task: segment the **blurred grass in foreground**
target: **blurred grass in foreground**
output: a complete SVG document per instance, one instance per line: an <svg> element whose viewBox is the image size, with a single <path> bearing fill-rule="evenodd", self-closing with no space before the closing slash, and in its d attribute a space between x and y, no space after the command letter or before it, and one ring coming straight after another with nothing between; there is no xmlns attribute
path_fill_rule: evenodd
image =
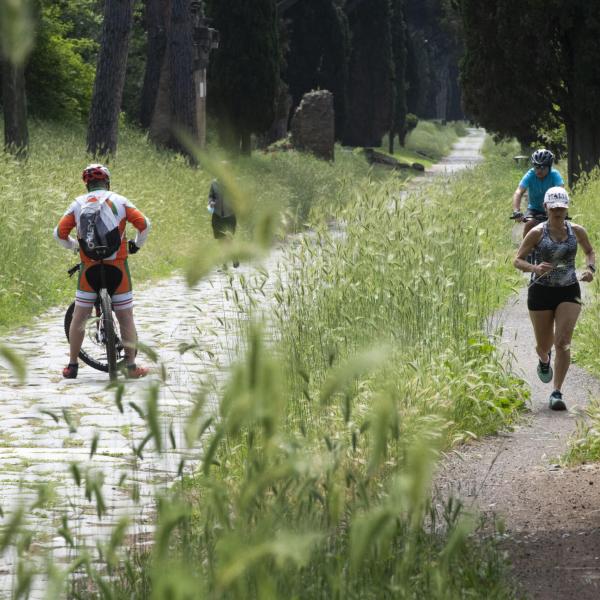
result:
<svg viewBox="0 0 600 600"><path fill-rule="evenodd" d="M114 597L189 598L514 598L504 559L490 539L479 535L478 523L454 500L432 498L430 485L440 453L457 442L510 426L528 396L522 382L514 377L494 344L492 315L518 281L510 262L513 251L507 225L497 223L497 212L481 210L508 185L495 163L466 174L451 185L441 185L402 200L395 185L366 183L356 188L351 201L338 213L341 231L318 230L303 237L302 246L288 249L288 281L276 292L274 314L267 337L262 326L248 325L246 357L237 363L221 397L219 416L202 439L198 474L186 479L159 502L159 521L154 550L135 568L130 561L119 573L119 583L93 572ZM200 407L189 423L190 441L208 427Z"/></svg>

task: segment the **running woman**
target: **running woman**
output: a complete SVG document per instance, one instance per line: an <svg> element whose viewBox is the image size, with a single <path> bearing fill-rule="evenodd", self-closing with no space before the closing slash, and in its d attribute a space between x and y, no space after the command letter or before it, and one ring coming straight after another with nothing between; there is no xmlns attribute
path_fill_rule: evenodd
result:
<svg viewBox="0 0 600 600"><path fill-rule="evenodd" d="M537 373L542 382L547 383L553 380L553 390L549 398L549 405L552 410L566 410L566 405L561 391L570 363L570 346L573 332L581 310L581 292L575 269L575 257L579 244L585 254L586 268L579 280L591 283L595 273L595 254L585 229L580 225L567 221L569 198L567 191L561 187L552 187L545 193L544 204L548 217L547 221L534 227L523 239L513 264L521 271L534 273L528 292L528 307L536 341L536 350L539 358ZM525 259L534 248L540 261L536 264L531 264ZM555 349L554 370L551 365L551 351L553 344Z"/></svg>

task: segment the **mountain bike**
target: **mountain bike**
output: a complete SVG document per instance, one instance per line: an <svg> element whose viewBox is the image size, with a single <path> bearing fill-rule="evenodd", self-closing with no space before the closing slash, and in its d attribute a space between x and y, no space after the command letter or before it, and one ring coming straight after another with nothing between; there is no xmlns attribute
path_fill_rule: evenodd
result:
<svg viewBox="0 0 600 600"><path fill-rule="evenodd" d="M80 359L93 368L108 373L111 381L116 380L118 371L126 368L125 348L120 338L118 323L113 311L111 298L107 284L107 268L113 268L100 261L99 265L99 280L98 295L91 315L86 322L84 339L79 355ZM64 317L64 327L67 340L69 340L69 332L75 306L75 301L68 308ZM82 265L78 264L68 270L69 278L82 269Z"/></svg>

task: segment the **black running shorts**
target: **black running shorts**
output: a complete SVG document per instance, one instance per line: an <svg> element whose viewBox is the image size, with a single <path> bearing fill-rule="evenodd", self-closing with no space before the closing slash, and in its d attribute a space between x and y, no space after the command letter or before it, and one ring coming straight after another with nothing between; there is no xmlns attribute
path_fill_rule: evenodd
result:
<svg viewBox="0 0 600 600"><path fill-rule="evenodd" d="M581 304L581 293L579 283L577 282L571 285L562 287L556 287L546 286L539 284L534 284L529 287L528 294L528 309L532 311L554 310L563 302L569 302Z"/></svg>

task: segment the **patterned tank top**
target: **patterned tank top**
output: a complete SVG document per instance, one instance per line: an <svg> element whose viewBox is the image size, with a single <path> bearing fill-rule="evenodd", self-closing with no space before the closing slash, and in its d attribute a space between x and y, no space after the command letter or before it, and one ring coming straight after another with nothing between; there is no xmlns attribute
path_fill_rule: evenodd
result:
<svg viewBox="0 0 600 600"><path fill-rule="evenodd" d="M566 222L567 236L565 240L557 242L552 239L549 232L547 221L543 226L543 232L541 240L536 246L537 258L537 262L548 262L554 264L554 269L540 277L534 277L534 282L540 285L551 287L563 287L571 285L577 282L577 277L575 267L575 258L577 250L577 240L570 223Z"/></svg>

